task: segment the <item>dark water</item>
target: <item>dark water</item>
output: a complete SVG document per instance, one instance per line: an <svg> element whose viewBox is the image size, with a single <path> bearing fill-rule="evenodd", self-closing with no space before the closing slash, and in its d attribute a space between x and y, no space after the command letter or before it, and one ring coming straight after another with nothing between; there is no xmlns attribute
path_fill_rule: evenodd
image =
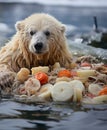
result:
<svg viewBox="0 0 107 130"><path fill-rule="evenodd" d="M29 104L21 103L14 101L10 98L1 98L0 101L0 130L106 130L107 128L107 104L103 105L85 105L66 103L41 103L35 103ZM14 26L15 22L22 19L33 13L38 12L45 12L50 14L54 16L65 24L69 24L75 26L76 30L75 29L73 33L71 30L71 33L75 34L88 32L92 30L93 22L93 16L96 15L98 19L99 28L107 28L107 8L97 8L87 7L89 8L81 7L77 7L79 8L73 7L47 6L32 4L0 4L0 23L5 23L9 28L8 31L3 32L0 27L0 37L1 45L11 37L15 31ZM92 53L96 52L97 56L103 54L103 57L107 55L106 50L106 49L101 50L101 49L90 47L86 45L78 45L80 44L75 45L75 46L71 44L71 50L75 49L85 53ZM11 31L9 31L10 28Z"/></svg>
<svg viewBox="0 0 107 130"><path fill-rule="evenodd" d="M107 124L107 105L82 105L78 104L62 103L38 103L28 104L20 103L6 99L2 99L0 103L0 130L45 130L66 130L64 129L71 130L86 130L84 129L91 130L89 129L96 130L106 130Z"/></svg>

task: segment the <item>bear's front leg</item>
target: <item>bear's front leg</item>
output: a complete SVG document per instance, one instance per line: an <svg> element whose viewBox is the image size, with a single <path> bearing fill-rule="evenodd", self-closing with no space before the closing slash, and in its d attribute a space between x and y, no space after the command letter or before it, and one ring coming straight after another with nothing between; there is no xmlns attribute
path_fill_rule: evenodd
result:
<svg viewBox="0 0 107 130"><path fill-rule="evenodd" d="M8 71L0 71L0 88L1 94L7 94L5 93L9 94L11 92L12 88L12 84L14 83L14 78L15 80L16 74L14 72Z"/></svg>

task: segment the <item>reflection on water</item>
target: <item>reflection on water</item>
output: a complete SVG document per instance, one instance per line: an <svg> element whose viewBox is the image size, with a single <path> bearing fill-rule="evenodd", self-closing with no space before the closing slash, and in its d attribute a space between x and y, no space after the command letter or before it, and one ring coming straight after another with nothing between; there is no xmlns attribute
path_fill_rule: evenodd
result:
<svg viewBox="0 0 107 130"><path fill-rule="evenodd" d="M0 101L0 129L3 130L67 130L82 130L86 129L88 130L92 129L97 130L105 130L107 126L107 105L95 105L97 106L89 105L84 105L68 103L44 103L26 104L13 101L11 98L2 98ZM15 32L14 25L17 21L22 19L33 13L38 12L44 12L49 13L56 17L57 19L61 20L64 24L69 25L69 27L67 31L73 35L80 33L83 33L91 31L93 23L93 15L96 15L98 18L98 22L100 29L101 27L106 28L107 26L107 19L106 15L107 11L107 8L96 8L70 7L62 6L64 7L56 6L58 7L52 6L48 6L33 4L0 4L0 39L1 47L4 43L4 42L8 40L13 34ZM107 50L99 48L99 49L83 44L77 40L75 43L70 37L68 41L70 48L74 53L87 54L92 54L96 56L99 56L103 58L107 58Z"/></svg>

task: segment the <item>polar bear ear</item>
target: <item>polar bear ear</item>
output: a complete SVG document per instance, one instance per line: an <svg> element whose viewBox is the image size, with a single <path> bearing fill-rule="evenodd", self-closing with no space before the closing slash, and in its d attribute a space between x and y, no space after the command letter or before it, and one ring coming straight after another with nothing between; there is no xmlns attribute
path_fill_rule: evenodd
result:
<svg viewBox="0 0 107 130"><path fill-rule="evenodd" d="M16 21L15 27L17 31L19 31L23 29L24 25L22 21L18 21L17 23Z"/></svg>
<svg viewBox="0 0 107 130"><path fill-rule="evenodd" d="M63 23L61 26L61 31L64 33L66 29L65 30L65 25Z"/></svg>

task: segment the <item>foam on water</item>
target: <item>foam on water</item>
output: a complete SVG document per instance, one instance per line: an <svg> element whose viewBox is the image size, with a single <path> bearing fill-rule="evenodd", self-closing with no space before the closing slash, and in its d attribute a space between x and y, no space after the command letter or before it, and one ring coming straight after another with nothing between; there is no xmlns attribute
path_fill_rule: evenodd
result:
<svg viewBox="0 0 107 130"><path fill-rule="evenodd" d="M12 31L12 29L10 29L8 25L4 23L0 23L0 33L3 32L5 33L6 31L7 33Z"/></svg>
<svg viewBox="0 0 107 130"><path fill-rule="evenodd" d="M0 23L0 46L2 46L2 42L3 43L7 41L6 37L7 39L7 34L11 34L9 33L13 32L13 29L9 27L6 23Z"/></svg>
<svg viewBox="0 0 107 130"><path fill-rule="evenodd" d="M73 54L84 55L92 55L96 57L101 58L103 60L107 60L107 49L97 48L87 45L81 42L81 39L78 39L74 40L68 39L68 41L71 51Z"/></svg>

